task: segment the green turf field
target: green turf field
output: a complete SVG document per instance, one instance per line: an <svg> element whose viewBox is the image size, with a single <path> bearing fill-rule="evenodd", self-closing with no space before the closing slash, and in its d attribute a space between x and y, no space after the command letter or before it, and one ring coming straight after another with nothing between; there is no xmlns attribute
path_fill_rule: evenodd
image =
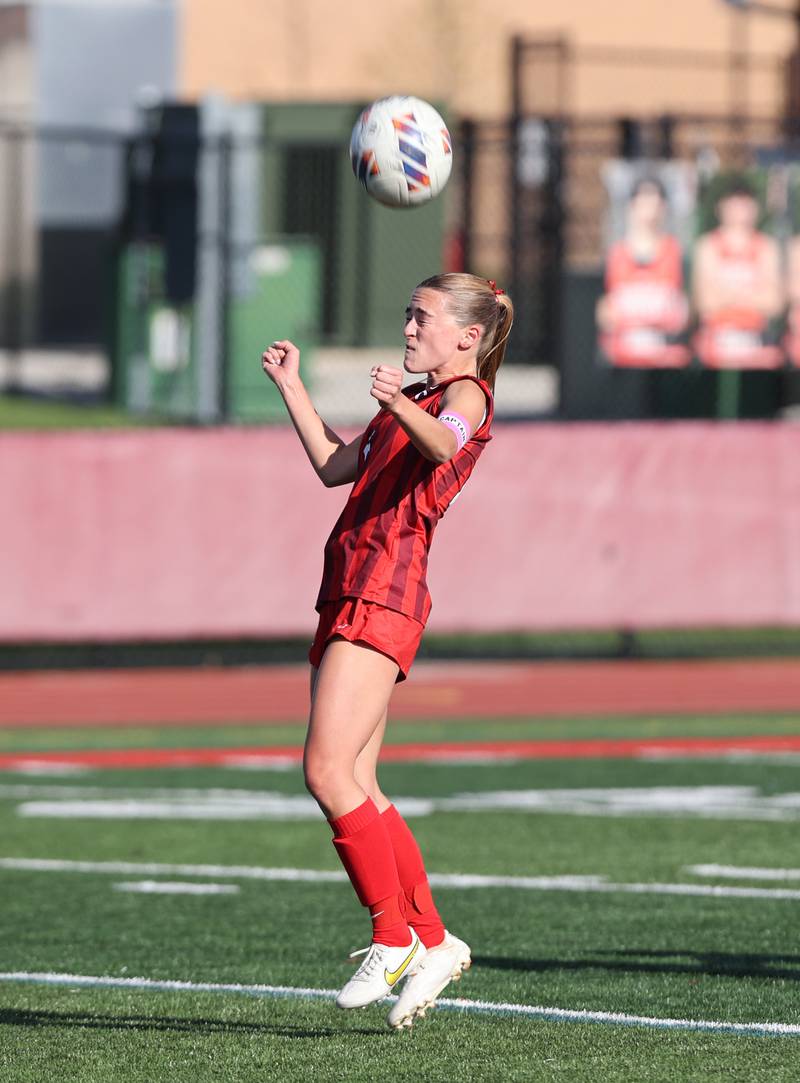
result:
<svg viewBox="0 0 800 1083"><path fill-rule="evenodd" d="M0 921L3 949L0 985L0 1080L10 1083L313 1080L547 1080L598 1081L797 1080L800 1076L800 756L771 756L693 760L565 760L457 765L387 764L383 786L404 803L438 885L434 888L447 924L472 945L475 967L444 995L484 1004L439 1008L409 1034L394 1035L385 1028L386 1006L342 1014L325 994L348 978L347 952L365 944L370 929L347 884L314 875L339 871L327 829L305 794L299 770L182 769L93 771L70 778L0 772ZM800 733L800 718L724 718L397 725L392 740ZM289 726L218 729L3 731L0 750L293 743L301 734ZM770 1022L794 1026L795 1036L725 1031L729 1024ZM156 894L165 883L218 886L219 894ZM717 1029L670 1029L667 1020L710 1022ZM183 988L132 985L132 978L187 983ZM278 879L274 869L306 870L307 879ZM611 1013L650 1018L649 1025L610 1020ZM544 1008L578 1013L557 1022ZM465 883L455 873L495 879ZM764 870L787 870L780 880ZM290 990L322 991L317 998Z"/></svg>
<svg viewBox="0 0 800 1083"><path fill-rule="evenodd" d="M154 419L141 417L110 405L73 403L32 397L0 395L0 430L47 430L139 427L143 424L154 424Z"/></svg>

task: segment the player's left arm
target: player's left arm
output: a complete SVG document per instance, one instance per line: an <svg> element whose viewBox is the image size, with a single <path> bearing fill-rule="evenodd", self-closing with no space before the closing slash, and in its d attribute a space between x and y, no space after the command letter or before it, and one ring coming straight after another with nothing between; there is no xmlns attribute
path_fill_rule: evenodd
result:
<svg viewBox="0 0 800 1083"><path fill-rule="evenodd" d="M434 417L415 403L401 392L403 371L387 366L377 366L372 370L373 384L371 393L395 418L424 457L436 463L443 463L454 457L480 425L486 410L486 395L475 382L465 380L452 384L443 394L439 417Z"/></svg>

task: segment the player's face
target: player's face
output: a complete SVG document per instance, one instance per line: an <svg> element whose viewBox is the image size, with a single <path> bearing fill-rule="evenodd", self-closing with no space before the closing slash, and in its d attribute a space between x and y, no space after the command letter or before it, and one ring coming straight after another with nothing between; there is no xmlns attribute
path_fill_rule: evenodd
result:
<svg viewBox="0 0 800 1083"><path fill-rule="evenodd" d="M659 190L653 186L643 186L631 201L629 210L630 218L632 224L655 229L661 227L664 220L666 208L665 202Z"/></svg>
<svg viewBox="0 0 800 1083"><path fill-rule="evenodd" d="M721 201L718 206L718 215L720 223L724 227L752 230L756 228L759 213L757 200L748 195L743 193L729 196Z"/></svg>
<svg viewBox="0 0 800 1083"><path fill-rule="evenodd" d="M457 351L463 332L447 309L447 295L435 290L424 288L415 291L406 310L404 332L406 346L403 366L409 373L429 373L445 365L452 360Z"/></svg>

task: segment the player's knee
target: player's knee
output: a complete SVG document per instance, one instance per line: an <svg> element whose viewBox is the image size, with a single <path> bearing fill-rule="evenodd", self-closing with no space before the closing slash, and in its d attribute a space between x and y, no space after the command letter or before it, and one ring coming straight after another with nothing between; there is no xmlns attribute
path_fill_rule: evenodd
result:
<svg viewBox="0 0 800 1083"><path fill-rule="evenodd" d="M303 764L304 783L306 788L311 795L316 798L321 797L321 792L324 787L323 771L319 770L317 764L313 761L306 757Z"/></svg>
<svg viewBox="0 0 800 1083"><path fill-rule="evenodd" d="M307 750L303 762L304 781L307 791L319 802L325 804L327 800L338 787L342 779L347 773L344 767L333 759L314 750Z"/></svg>

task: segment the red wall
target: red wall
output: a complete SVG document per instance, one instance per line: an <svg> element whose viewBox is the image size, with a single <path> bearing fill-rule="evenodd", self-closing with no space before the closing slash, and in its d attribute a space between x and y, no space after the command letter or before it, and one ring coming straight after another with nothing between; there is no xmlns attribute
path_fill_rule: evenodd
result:
<svg viewBox="0 0 800 1083"><path fill-rule="evenodd" d="M501 425L467 488L438 529L431 561L432 629L449 630L740 624L800 624L800 430L787 425L634 424L626 425ZM310 633L323 544L346 490L325 490L316 480L291 430L273 429L0 435L0 639L5 641L154 638Z"/></svg>

